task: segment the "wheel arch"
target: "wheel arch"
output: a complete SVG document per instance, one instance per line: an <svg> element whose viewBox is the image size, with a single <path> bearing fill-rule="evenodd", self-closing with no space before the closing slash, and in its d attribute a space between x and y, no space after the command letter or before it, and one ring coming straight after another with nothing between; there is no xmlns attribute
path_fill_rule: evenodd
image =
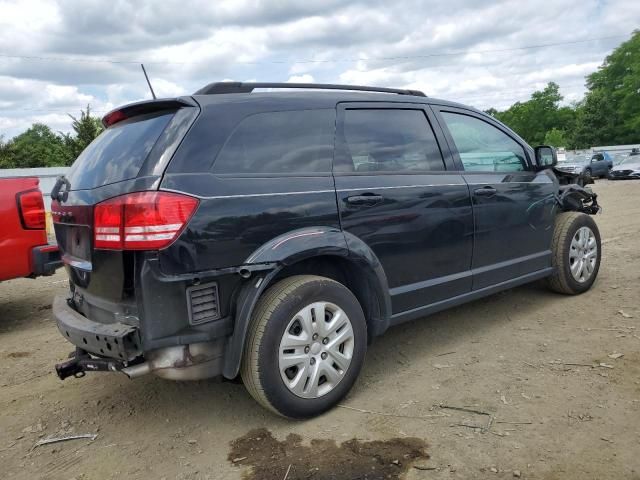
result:
<svg viewBox="0 0 640 480"><path fill-rule="evenodd" d="M323 227L310 227L289 232L271 240L256 250L247 258L246 265L273 264L273 268L267 271L258 271L241 285L235 295L235 310L234 329L228 341L224 359L223 376L230 379L235 378L239 371L250 320L258 300L264 291L281 279L294 275L309 274L324 276L331 278L343 284L352 291L362 306L367 322L369 340L381 334L388 328L391 314L391 303L386 276L378 259L368 246L358 238L337 228Z"/></svg>

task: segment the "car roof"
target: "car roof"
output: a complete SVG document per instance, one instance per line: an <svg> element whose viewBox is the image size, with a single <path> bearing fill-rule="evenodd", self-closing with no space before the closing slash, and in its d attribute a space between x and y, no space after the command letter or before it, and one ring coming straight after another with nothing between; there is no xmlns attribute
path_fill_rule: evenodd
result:
<svg viewBox="0 0 640 480"><path fill-rule="evenodd" d="M479 113L485 113L472 107L455 102L429 97L413 95L402 95L391 93L348 91L323 91L305 90L287 91L287 90L244 93L233 93L194 95L192 96L201 106L239 103L246 104L248 100L259 104L289 108L334 108L336 103L355 102L378 102L428 104L448 106L470 110Z"/></svg>

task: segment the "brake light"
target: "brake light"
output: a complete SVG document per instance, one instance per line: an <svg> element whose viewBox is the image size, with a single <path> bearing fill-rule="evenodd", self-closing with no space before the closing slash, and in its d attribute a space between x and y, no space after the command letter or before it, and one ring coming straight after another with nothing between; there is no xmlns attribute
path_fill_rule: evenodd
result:
<svg viewBox="0 0 640 480"><path fill-rule="evenodd" d="M157 191L155 192L137 192L113 198L97 204L94 209L94 248L99 249L132 250L155 250L167 247L175 240L186 225L195 211L199 200L186 195Z"/></svg>
<svg viewBox="0 0 640 480"><path fill-rule="evenodd" d="M45 209L42 194L38 188L33 190L26 191L18 194L18 201L19 209L23 225L25 229L38 229L43 230L46 226Z"/></svg>
<svg viewBox="0 0 640 480"><path fill-rule="evenodd" d="M104 126L107 128L119 122L128 118L124 112L120 110L116 110L111 112L104 116L102 121Z"/></svg>

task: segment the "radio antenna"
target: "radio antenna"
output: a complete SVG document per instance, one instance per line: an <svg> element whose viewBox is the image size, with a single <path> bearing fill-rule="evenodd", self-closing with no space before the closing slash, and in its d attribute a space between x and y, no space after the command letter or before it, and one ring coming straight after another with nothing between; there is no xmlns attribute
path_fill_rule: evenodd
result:
<svg viewBox="0 0 640 480"><path fill-rule="evenodd" d="M143 64L141 62L141 67L145 77L147 83L151 92L153 99L156 99L156 96L153 89L148 76L145 68Z"/></svg>

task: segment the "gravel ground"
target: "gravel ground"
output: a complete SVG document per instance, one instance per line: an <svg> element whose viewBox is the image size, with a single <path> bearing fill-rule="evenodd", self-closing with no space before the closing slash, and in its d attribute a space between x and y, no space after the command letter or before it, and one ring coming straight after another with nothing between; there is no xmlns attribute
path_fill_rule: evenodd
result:
<svg viewBox="0 0 640 480"><path fill-rule="evenodd" d="M51 296L67 290L65 273L35 280L21 279L0 284L0 461L3 478L99 479L104 478L179 478L183 479L270 478L355 478L460 479L479 478L585 479L640 479L640 198L640 182L599 182L594 186L605 212L596 218L602 232L604 255L599 277L592 290L576 298L554 294L537 285L522 287L391 329L370 347L362 376L343 405L317 419L297 423L278 418L258 406L238 383L212 381L175 383L148 376L132 381L120 374L89 374L84 378L59 381L53 372L53 364L64 359L71 349L55 328L50 313ZM98 434L94 441L84 439L34 447L37 441L53 435Z"/></svg>

